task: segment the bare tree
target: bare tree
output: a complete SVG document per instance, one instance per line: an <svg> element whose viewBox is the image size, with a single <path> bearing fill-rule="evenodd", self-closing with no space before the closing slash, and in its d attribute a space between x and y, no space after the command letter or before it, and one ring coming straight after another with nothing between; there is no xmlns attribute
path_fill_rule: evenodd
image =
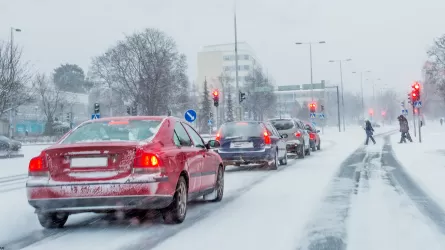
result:
<svg viewBox="0 0 445 250"><path fill-rule="evenodd" d="M435 88L431 88L437 90L443 101L445 102L445 34L439 38L435 40L433 45L427 53L430 58L430 60L425 64L423 68L425 80L425 85L435 85Z"/></svg>
<svg viewBox="0 0 445 250"><path fill-rule="evenodd" d="M186 63L185 56L178 52L175 42L172 38L161 31L156 29L148 29L139 33L135 33L108 50L105 54L94 59L92 63L92 72L99 78L106 82L119 91L127 98L126 102L135 102L140 104L140 114L153 115L166 114L168 109L172 108L179 108L173 103L181 103L177 101L180 96L185 99L189 93L188 80L186 76L186 71L187 67Z"/></svg>
<svg viewBox="0 0 445 250"><path fill-rule="evenodd" d="M271 115L275 112L276 108L276 104L277 98L274 92L273 86L267 77L264 73L261 68L255 66L246 78L245 92L247 92L247 98L245 102L243 102L244 108L252 115L254 120L263 120L264 116Z"/></svg>
<svg viewBox="0 0 445 250"><path fill-rule="evenodd" d="M31 79L31 75L28 69L27 64L23 62L21 58L22 54L20 50L16 47L11 48L10 44L6 43L0 41L0 117L8 110L15 109L31 100L33 95L32 90L29 85Z"/></svg>
<svg viewBox="0 0 445 250"><path fill-rule="evenodd" d="M48 78L46 75L37 75L34 82L34 86L37 91L39 100L40 102L41 108L46 118L45 134L50 135L54 134L53 128L53 124L55 120L56 116L56 112L60 109L60 107L64 102L64 97L63 92L56 88L53 80Z"/></svg>

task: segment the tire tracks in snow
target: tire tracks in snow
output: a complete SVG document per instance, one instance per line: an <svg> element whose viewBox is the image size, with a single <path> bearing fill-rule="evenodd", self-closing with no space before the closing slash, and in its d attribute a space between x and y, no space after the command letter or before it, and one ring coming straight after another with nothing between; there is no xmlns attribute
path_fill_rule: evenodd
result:
<svg viewBox="0 0 445 250"><path fill-rule="evenodd" d="M368 169L372 161L381 157L381 146L379 149L380 151L375 152L367 151L367 146L362 146L357 149L340 165L340 169L331 182L329 190L322 201L321 206L309 222L306 229L305 234L301 240L299 245L298 250L345 250L347 247L347 221L351 205L351 200L352 196L357 194L360 187L360 182L364 181L366 186L369 178L369 173ZM389 135L396 131L389 131L387 132L375 135L376 138Z"/></svg>
<svg viewBox="0 0 445 250"><path fill-rule="evenodd" d="M198 201L193 202L189 204L189 208L186 219L183 223L176 225L165 225L159 218L155 218L151 221L151 225L146 228L138 230L138 233L141 230L148 235L139 241L122 248L128 250L151 249L158 245L169 238L192 226L209 216L216 211L222 209L226 205L232 202L274 174L292 167L305 167L298 165L300 161L304 162L304 160L296 159L290 159L288 165L279 167L277 171L268 171L271 173L262 175L250 182L231 192L233 195L228 196L218 203L213 203ZM0 246L4 246L5 250L19 250L37 244L42 244L42 249L45 242L49 240L53 240L61 237L68 236L73 233L85 230L89 230L98 228L98 230L107 230L107 226L102 223L107 221L107 215L99 215L94 217L72 225L68 225L61 229L44 229L35 231L26 235L22 236L15 240L5 243L0 242ZM329 144L322 148L321 152L328 150L336 145L336 141L325 141ZM235 175L237 171L229 171L229 173ZM128 225L124 225L121 229L127 229Z"/></svg>
<svg viewBox="0 0 445 250"><path fill-rule="evenodd" d="M28 177L28 175L26 174L21 174L19 175L15 175L3 177L0 177L0 193L3 193L16 190L19 189L25 188L25 184Z"/></svg>
<svg viewBox="0 0 445 250"><path fill-rule="evenodd" d="M445 235L445 211L413 180L405 170L402 164L398 161L392 148L390 138L389 136L385 136L385 143L383 148L382 167L385 171L390 185L394 187L397 192L401 194L406 194L413 202L416 207L423 215L431 220L441 233Z"/></svg>

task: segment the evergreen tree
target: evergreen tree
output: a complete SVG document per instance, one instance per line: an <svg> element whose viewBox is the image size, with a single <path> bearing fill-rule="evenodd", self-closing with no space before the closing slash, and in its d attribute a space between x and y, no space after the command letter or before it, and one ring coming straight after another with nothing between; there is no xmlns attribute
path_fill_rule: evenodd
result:
<svg viewBox="0 0 445 250"><path fill-rule="evenodd" d="M208 88L207 82L205 79L204 83L203 94L199 112L198 117L198 125L200 132L205 131L207 131L209 128L207 123L210 118L211 106L211 102L209 96L210 94Z"/></svg>
<svg viewBox="0 0 445 250"><path fill-rule="evenodd" d="M230 85L228 88L227 105L226 122L230 122L235 120L234 117L233 106L233 102L231 90Z"/></svg>

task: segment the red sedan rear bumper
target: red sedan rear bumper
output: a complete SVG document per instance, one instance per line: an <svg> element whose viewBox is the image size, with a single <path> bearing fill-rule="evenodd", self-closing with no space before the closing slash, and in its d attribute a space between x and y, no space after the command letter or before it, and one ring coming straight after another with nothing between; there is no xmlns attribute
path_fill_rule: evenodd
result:
<svg viewBox="0 0 445 250"><path fill-rule="evenodd" d="M167 179L154 182L126 183L96 183L68 184L34 185L27 184L28 203L32 206L39 212L51 212L62 211L71 213L90 212L126 209L159 209L167 207L173 200L174 188L173 191Z"/></svg>

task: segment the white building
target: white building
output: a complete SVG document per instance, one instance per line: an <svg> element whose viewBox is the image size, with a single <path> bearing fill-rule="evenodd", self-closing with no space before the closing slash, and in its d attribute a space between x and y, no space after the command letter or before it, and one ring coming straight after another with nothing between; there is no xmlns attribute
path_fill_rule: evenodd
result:
<svg viewBox="0 0 445 250"><path fill-rule="evenodd" d="M198 73L196 83L198 89L202 90L204 80L206 79L210 90L222 88L219 78L222 74L232 77L234 80L236 75L235 46L234 42L227 44L211 45L203 47L201 51L198 54ZM238 80L241 87L245 81L245 78L253 68L253 67L261 65L252 48L245 42L238 42Z"/></svg>

